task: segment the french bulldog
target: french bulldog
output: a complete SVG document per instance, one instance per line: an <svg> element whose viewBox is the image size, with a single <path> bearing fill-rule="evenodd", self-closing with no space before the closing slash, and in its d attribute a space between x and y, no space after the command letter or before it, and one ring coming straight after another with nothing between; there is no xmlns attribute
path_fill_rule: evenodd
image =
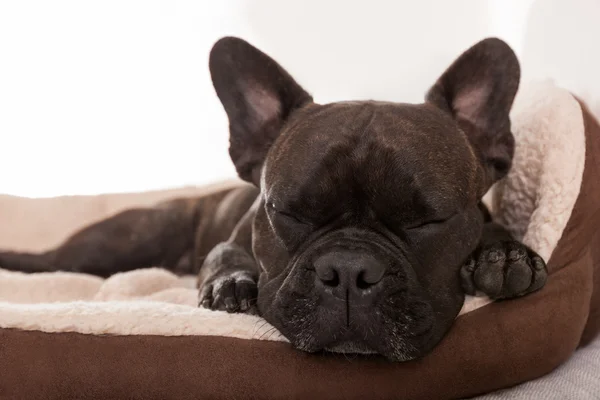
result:
<svg viewBox="0 0 600 400"><path fill-rule="evenodd" d="M209 65L214 87L228 117L230 132L230 155L240 177L260 189L258 198L228 241L215 247L207 256L200 271L200 303L203 307L245 312L252 308L255 296L257 312L282 333L296 348L310 352L325 350L341 352L379 353L394 361L412 360L429 352L450 328L464 302L464 294L483 293L497 300L521 296L542 288L547 276L546 264L533 250L513 239L505 228L492 221L481 200L492 185L508 173L515 149L508 116L519 84L520 69L517 57L507 44L496 38L485 39L463 53L430 88L422 105L369 101L354 101L319 104L273 59L241 39L230 37L219 40L211 51Z"/></svg>
<svg viewBox="0 0 600 400"><path fill-rule="evenodd" d="M422 104L358 101L318 104L277 62L242 39L225 36L210 50L209 65L214 87L229 119L230 155L240 178L248 184L199 198L171 200L151 208L128 210L77 232L56 249L40 254L0 252L0 267L24 271L67 270L107 275L126 270L159 265L181 273L198 272L199 305L208 309L259 314L282 333L295 348L309 352L378 353L393 361L411 360L427 354L450 329L463 304L465 295L481 293L499 301L519 297L543 288L548 275L545 262L536 252L514 239L506 229L493 221L481 199L492 186L510 171L514 150L509 114L519 83L520 69L517 57L507 44L495 37L480 41L457 58L428 91Z"/></svg>

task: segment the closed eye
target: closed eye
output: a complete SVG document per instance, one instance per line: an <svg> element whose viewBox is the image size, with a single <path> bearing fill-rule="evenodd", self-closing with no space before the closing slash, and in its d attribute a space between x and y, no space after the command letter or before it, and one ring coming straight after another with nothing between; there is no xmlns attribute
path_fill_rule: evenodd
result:
<svg viewBox="0 0 600 400"><path fill-rule="evenodd" d="M286 218L294 221L295 222L304 224L307 223L303 221L298 217L292 214L287 212L277 211L277 214Z"/></svg>
<svg viewBox="0 0 600 400"><path fill-rule="evenodd" d="M439 219L441 220L432 220L417 224L417 225L410 226L405 229L409 230L413 230L425 227L425 226L434 225L438 225L443 223L447 221L445 220Z"/></svg>
<svg viewBox="0 0 600 400"><path fill-rule="evenodd" d="M277 215L283 217L289 221L301 224L308 225L312 225L296 215L286 211L283 211L276 209L272 203L267 203L268 208L269 208Z"/></svg>
<svg viewBox="0 0 600 400"><path fill-rule="evenodd" d="M410 226L409 226L404 229L409 230L414 230L430 226L440 225L445 223L455 216L457 214L454 214L446 218L440 219L436 219L430 220Z"/></svg>

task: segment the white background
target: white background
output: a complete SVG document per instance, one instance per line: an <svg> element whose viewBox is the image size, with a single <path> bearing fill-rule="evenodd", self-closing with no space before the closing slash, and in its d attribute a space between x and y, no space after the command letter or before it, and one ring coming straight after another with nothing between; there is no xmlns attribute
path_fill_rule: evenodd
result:
<svg viewBox="0 0 600 400"><path fill-rule="evenodd" d="M136 191L205 183L236 175L227 154L227 119L214 93L207 68L207 58L211 45L223 35L240 35L277 59L320 102L368 98L416 103L452 59L476 41L490 35L499 36L510 43L521 58L525 79L549 77L587 99L593 109L600 112L600 53L598 49L600 4L597 0L536 0L370 1L307 0L300 2L276 0L197 1L121 0L87 1L79 0L0 0L0 193L34 196Z"/></svg>

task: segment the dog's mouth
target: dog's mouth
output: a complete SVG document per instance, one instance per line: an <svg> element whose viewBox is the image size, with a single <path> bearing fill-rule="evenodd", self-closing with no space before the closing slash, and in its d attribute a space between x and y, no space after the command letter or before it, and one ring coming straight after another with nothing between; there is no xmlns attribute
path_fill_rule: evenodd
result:
<svg viewBox="0 0 600 400"><path fill-rule="evenodd" d="M384 307L365 308L354 314L348 325L345 312L319 306L305 297L270 309L264 317L288 339L294 348L311 353L325 352L364 355L380 355L394 362L403 362L421 357L430 351L441 337L438 335L439 327L430 309L420 309L416 307L405 308L393 307L394 311Z"/></svg>

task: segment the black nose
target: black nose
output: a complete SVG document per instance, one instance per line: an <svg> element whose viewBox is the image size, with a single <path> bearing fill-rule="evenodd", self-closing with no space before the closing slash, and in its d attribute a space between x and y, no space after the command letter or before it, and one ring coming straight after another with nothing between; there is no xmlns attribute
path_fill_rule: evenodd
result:
<svg viewBox="0 0 600 400"><path fill-rule="evenodd" d="M318 280L326 287L342 289L358 293L365 292L381 281L386 269L384 264L368 254L359 252L345 251L332 251L318 257L314 262L314 266Z"/></svg>

